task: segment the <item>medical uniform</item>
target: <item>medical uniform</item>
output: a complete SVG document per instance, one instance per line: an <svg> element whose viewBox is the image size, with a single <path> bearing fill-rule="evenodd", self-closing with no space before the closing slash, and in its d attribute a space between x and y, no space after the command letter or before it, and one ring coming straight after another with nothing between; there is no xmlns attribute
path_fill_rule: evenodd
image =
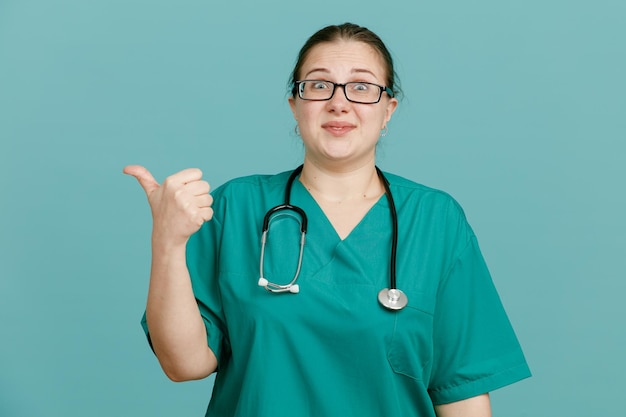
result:
<svg viewBox="0 0 626 417"><path fill-rule="evenodd" d="M397 286L408 295L408 306L400 311L388 311L378 303L377 293L389 285L390 252L392 227L388 199L383 195L345 240L341 240L319 206L297 179L292 186L291 203L304 209L308 217L308 230L299 280L300 293L272 293L258 286L261 230L264 214L271 208L282 203L289 172L271 176L251 176L230 181L213 192L215 217L190 238L187 248L187 261L197 301L207 329L208 343L219 361L215 386L206 416L270 417L435 416L433 404L448 403L479 395L530 376L524 356L494 287L475 238L461 208L449 195L390 174L386 174L397 210L399 228L397 262ZM263 270L268 280L280 284L288 283L296 272L299 249L298 216L280 216L271 222Z"/></svg>

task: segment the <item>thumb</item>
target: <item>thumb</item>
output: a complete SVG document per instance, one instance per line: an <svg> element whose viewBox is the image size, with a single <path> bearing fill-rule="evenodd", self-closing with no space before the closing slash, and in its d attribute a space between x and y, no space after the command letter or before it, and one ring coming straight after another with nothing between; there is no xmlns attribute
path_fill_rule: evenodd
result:
<svg viewBox="0 0 626 417"><path fill-rule="evenodd" d="M159 188L159 184L152 175L145 167L137 165L130 165L123 168L123 173L132 176L136 178L140 185L149 196L152 191Z"/></svg>

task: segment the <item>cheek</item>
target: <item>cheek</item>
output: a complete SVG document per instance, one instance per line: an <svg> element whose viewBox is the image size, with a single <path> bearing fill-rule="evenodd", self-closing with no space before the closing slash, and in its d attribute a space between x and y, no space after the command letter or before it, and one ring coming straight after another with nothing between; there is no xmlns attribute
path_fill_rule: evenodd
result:
<svg viewBox="0 0 626 417"><path fill-rule="evenodd" d="M298 121L304 125L310 125L314 123L319 118L320 110L314 105L319 103L310 102L306 105L302 105L298 106L296 113L296 118L297 116Z"/></svg>
<svg viewBox="0 0 626 417"><path fill-rule="evenodd" d="M385 111L380 109L363 109L358 115L360 120L362 124L372 128L379 128L384 122L386 115Z"/></svg>

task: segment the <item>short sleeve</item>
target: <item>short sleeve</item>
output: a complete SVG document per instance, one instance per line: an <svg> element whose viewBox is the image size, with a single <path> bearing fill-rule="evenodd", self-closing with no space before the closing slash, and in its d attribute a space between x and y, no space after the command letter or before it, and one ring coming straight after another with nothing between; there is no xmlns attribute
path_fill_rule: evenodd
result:
<svg viewBox="0 0 626 417"><path fill-rule="evenodd" d="M215 355L219 364L226 349L225 326L221 294L218 283L219 260L221 227L221 221L215 216L212 220L205 223L201 229L191 237L187 245L187 264L192 283L193 291L206 328L208 345Z"/></svg>
<svg viewBox="0 0 626 417"><path fill-rule="evenodd" d="M222 304L218 283L219 242L222 227L220 221L215 217L210 221L205 223L200 230L191 236L187 244L186 253L186 259L195 298L206 328L208 347L214 352L219 364L225 351L225 331ZM145 312L141 324L152 347Z"/></svg>
<svg viewBox="0 0 626 417"><path fill-rule="evenodd" d="M440 283L438 291L435 310L433 335L434 351L432 371L428 391L434 404L443 404L462 400L486 393L530 376L530 372L518 341L491 278L474 235L471 233L468 241Z"/></svg>

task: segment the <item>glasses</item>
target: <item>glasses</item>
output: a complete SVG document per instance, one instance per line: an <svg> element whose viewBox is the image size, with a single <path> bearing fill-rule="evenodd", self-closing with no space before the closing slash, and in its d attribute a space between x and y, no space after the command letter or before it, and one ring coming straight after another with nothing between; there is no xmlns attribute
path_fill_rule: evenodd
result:
<svg viewBox="0 0 626 417"><path fill-rule="evenodd" d="M390 88L367 82L350 82L341 84L323 80L302 80L295 82L299 97L304 100L321 101L329 100L333 97L336 87L342 87L347 100L354 103L371 104L378 103L382 97L382 93L386 92L390 97L394 97L393 91Z"/></svg>

